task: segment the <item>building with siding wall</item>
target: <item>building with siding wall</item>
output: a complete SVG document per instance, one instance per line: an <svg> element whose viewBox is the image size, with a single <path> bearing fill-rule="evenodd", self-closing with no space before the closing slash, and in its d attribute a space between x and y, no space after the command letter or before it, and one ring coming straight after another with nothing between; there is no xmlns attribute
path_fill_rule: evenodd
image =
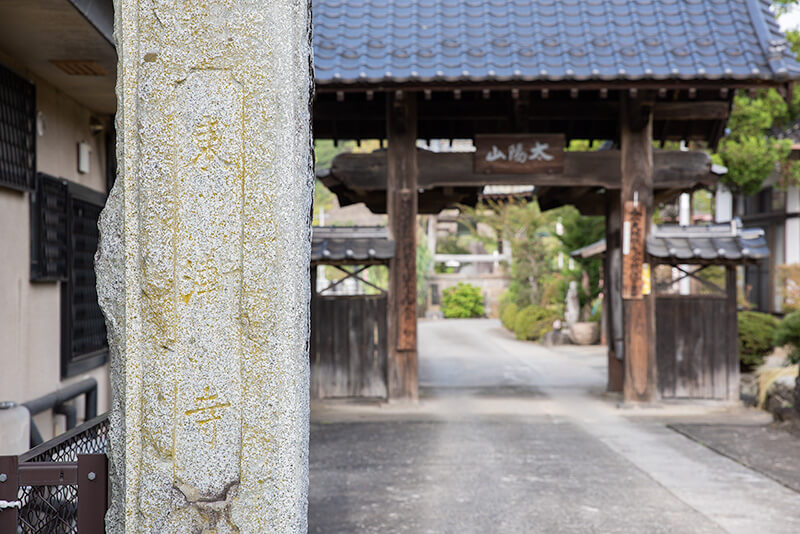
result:
<svg viewBox="0 0 800 534"><path fill-rule="evenodd" d="M92 259L97 242L96 219L114 174L113 143L114 84L116 56L111 38L112 18L111 1L93 3L76 0L33 0L0 4L0 209L0 399L22 403L50 393L89 376L98 382L98 412L107 411L110 402L104 325L96 301ZM65 418L46 411L34 419L44 440L65 429ZM84 414L80 397L75 401L79 422Z"/></svg>

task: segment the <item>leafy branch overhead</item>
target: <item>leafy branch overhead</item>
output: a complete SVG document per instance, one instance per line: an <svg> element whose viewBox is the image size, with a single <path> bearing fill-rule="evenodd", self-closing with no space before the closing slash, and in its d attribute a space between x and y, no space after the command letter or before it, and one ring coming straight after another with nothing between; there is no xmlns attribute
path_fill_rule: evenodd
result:
<svg viewBox="0 0 800 534"><path fill-rule="evenodd" d="M800 92L794 91L791 102L787 103L775 89L757 91L752 97L742 94L736 95L728 127L728 135L721 141L718 152L723 163L728 169L728 174L721 180L735 193L750 195L757 193L771 175L776 174L778 186L783 187L800 184L800 162L790 160L792 140L778 138L779 134L797 121L800 114ZM787 35L792 51L796 54L800 53L800 31L791 31ZM784 8L797 2L788 0L781 3Z"/></svg>

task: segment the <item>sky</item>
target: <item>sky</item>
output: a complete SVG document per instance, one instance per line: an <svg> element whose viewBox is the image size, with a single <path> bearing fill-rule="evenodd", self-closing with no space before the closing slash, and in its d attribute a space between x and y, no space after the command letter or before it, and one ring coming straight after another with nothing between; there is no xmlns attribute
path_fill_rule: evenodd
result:
<svg viewBox="0 0 800 534"><path fill-rule="evenodd" d="M785 31L800 28L800 6L796 5L787 13L779 17L778 20L781 30Z"/></svg>

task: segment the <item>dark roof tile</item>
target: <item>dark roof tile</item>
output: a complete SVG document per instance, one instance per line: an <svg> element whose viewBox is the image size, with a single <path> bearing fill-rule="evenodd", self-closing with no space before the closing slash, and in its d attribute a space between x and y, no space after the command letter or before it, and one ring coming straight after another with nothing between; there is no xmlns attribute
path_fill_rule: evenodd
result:
<svg viewBox="0 0 800 534"><path fill-rule="evenodd" d="M739 222L731 224L722 224L707 226L696 226L682 227L674 225L664 225L655 227L653 234L648 238L647 245L648 255L668 263L673 262L700 263L704 261L713 261L721 263L728 261L738 262L763 260L769 257L769 251L763 230L756 228L741 228ZM605 252L605 239L572 252L573 256L591 257Z"/></svg>
<svg viewBox="0 0 800 534"><path fill-rule="evenodd" d="M357 264L385 263L394 256L395 244L389 237L389 233L387 227L313 227L312 233L311 262L323 264L331 262Z"/></svg>
<svg viewBox="0 0 800 534"><path fill-rule="evenodd" d="M501 80L552 81L564 80L717 79L738 80L795 78L800 75L800 67L792 56L770 12L768 0L496 0L396 0L390 3L382 0L313 0L315 65L318 84L338 84L419 81Z"/></svg>

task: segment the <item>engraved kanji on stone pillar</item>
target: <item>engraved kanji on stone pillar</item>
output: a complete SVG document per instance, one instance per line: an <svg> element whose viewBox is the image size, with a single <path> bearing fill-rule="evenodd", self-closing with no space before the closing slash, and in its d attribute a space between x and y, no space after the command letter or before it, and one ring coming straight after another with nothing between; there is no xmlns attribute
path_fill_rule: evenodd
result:
<svg viewBox="0 0 800 534"><path fill-rule="evenodd" d="M307 504L308 364L307 356L311 203L313 183L309 103L312 89L309 2L302 0L215 0L115 0L115 34L119 58L117 123L119 176L101 218L101 242L96 261L99 299L106 315L112 358L113 405L109 455L112 475L112 501L107 523L109 532L305 532Z"/></svg>

